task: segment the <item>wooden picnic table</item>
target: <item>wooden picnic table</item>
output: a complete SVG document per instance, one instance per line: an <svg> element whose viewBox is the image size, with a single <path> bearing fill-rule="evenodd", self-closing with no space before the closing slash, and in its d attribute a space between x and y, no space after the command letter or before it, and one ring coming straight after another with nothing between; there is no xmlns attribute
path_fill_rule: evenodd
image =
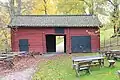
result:
<svg viewBox="0 0 120 80"><path fill-rule="evenodd" d="M28 52L24 51L19 51L17 52L9 52L7 53L16 54L24 54Z"/></svg>
<svg viewBox="0 0 120 80"><path fill-rule="evenodd" d="M0 56L17 56L19 54L0 54Z"/></svg>
<svg viewBox="0 0 120 80"><path fill-rule="evenodd" d="M12 68L14 64L14 60L17 59L17 60L22 57L22 56L28 54L24 51L20 52L11 52L0 54L0 61L5 62L7 67Z"/></svg>
<svg viewBox="0 0 120 80"><path fill-rule="evenodd" d="M109 50L115 52L120 52L120 50Z"/></svg>
<svg viewBox="0 0 120 80"><path fill-rule="evenodd" d="M28 55L28 52L24 51L19 51L21 52L8 52L8 54L12 54L16 56L21 57L25 55Z"/></svg>
<svg viewBox="0 0 120 80"><path fill-rule="evenodd" d="M1 56L0 57L0 61L6 59L7 59L7 57Z"/></svg>
<svg viewBox="0 0 120 80"><path fill-rule="evenodd" d="M113 59L115 57L113 56L120 55L120 50L109 50L111 51L106 51L105 54L108 60L109 59Z"/></svg>
<svg viewBox="0 0 120 80"><path fill-rule="evenodd" d="M28 55L33 56L34 53L32 52L20 51L22 52L8 52L11 54L17 54L19 56L24 56Z"/></svg>
<svg viewBox="0 0 120 80"><path fill-rule="evenodd" d="M17 60L18 62L21 58L28 57L29 56L34 58L33 52L21 51L17 51L19 52L9 52L6 54L3 55L11 56L15 56L15 60L14 58L15 62Z"/></svg>
<svg viewBox="0 0 120 80"><path fill-rule="evenodd" d="M5 62L7 67L10 68L12 68L14 64L13 61L13 57L6 56L4 55L5 56L0 55L0 61Z"/></svg>
<svg viewBox="0 0 120 80"><path fill-rule="evenodd" d="M73 64L76 62L89 61L93 61L98 60L100 65L100 66L104 65L104 57L100 56L84 56L82 57L74 57L72 58Z"/></svg>

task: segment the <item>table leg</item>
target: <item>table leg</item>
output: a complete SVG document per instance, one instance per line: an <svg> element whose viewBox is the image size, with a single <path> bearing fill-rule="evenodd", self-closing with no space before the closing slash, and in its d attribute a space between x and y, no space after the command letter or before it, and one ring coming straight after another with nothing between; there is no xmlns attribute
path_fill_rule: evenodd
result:
<svg viewBox="0 0 120 80"><path fill-rule="evenodd" d="M98 59L99 63L100 66L104 66L104 59Z"/></svg>
<svg viewBox="0 0 120 80"><path fill-rule="evenodd" d="M104 59L100 59L102 60L102 64L104 67Z"/></svg>
<svg viewBox="0 0 120 80"><path fill-rule="evenodd" d="M110 59L110 54L108 54L108 59Z"/></svg>
<svg viewBox="0 0 120 80"><path fill-rule="evenodd" d="M113 67L115 62L110 62L109 67Z"/></svg>
<svg viewBox="0 0 120 80"><path fill-rule="evenodd" d="M74 60L72 61L73 63L74 65Z"/></svg>
<svg viewBox="0 0 120 80"><path fill-rule="evenodd" d="M99 64L101 67L101 59L98 59Z"/></svg>

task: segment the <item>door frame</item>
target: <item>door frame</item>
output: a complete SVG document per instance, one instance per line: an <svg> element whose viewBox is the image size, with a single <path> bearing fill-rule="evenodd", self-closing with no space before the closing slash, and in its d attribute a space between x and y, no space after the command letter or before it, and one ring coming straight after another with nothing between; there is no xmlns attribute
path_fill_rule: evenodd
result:
<svg viewBox="0 0 120 80"><path fill-rule="evenodd" d="M59 36L64 36L64 53L66 53L67 49L66 51L67 47L66 49L67 45L66 44L67 40L66 42L67 38L66 40L66 34L46 34L45 37L46 40L46 36L48 35ZM45 39L46 42L45 46L46 44L46 51L48 54L47 49L47 42ZM56 42L56 39L55 40ZM56 52L55 51L55 53L56 53Z"/></svg>

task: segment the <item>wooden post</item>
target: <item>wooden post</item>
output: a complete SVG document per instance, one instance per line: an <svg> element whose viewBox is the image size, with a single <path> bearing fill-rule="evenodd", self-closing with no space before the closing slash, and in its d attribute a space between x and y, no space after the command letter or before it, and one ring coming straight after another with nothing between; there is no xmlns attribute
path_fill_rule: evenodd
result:
<svg viewBox="0 0 120 80"><path fill-rule="evenodd" d="M118 47L119 45L119 34L118 36Z"/></svg>
<svg viewBox="0 0 120 80"><path fill-rule="evenodd" d="M105 47L105 34L104 36L104 49Z"/></svg>
<svg viewBox="0 0 120 80"><path fill-rule="evenodd" d="M117 36L117 47L118 45L118 34Z"/></svg>
<svg viewBox="0 0 120 80"><path fill-rule="evenodd" d="M71 53L71 47L70 38L71 40L70 35L70 30L71 29L67 28L67 32L66 39L66 53L69 54Z"/></svg>
<svg viewBox="0 0 120 80"><path fill-rule="evenodd" d="M110 48L111 46L111 37L110 39Z"/></svg>
<svg viewBox="0 0 120 80"><path fill-rule="evenodd" d="M45 36L44 32L42 32L42 46L43 48L42 53L43 55L46 51L45 50L45 44L44 40Z"/></svg>

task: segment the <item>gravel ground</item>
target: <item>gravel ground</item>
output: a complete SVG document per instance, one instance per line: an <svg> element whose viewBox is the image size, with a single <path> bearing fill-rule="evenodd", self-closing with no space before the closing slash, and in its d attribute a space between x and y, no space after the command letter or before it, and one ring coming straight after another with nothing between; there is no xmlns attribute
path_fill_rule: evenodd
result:
<svg viewBox="0 0 120 80"><path fill-rule="evenodd" d="M32 80L32 75L34 74L35 70L34 68L28 68L28 69L18 72L11 73L5 76L0 78L0 80Z"/></svg>

